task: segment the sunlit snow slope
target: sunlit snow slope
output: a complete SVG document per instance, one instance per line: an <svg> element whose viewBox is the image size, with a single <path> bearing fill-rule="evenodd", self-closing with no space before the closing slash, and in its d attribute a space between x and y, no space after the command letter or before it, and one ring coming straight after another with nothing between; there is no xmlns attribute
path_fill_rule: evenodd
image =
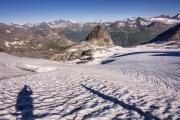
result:
<svg viewBox="0 0 180 120"><path fill-rule="evenodd" d="M133 48L123 48L118 50L114 50L114 54L109 54L109 57L99 58L97 64L73 65L68 65L56 62L53 62L45 60L40 60L14 57L4 53L0 53L0 113L0 120L14 120L21 118L24 120L32 120L36 119L43 120L70 120L74 119L77 120L86 119L103 120L134 119L158 120L163 119L172 120L180 119L180 50L174 50L141 49Z"/></svg>

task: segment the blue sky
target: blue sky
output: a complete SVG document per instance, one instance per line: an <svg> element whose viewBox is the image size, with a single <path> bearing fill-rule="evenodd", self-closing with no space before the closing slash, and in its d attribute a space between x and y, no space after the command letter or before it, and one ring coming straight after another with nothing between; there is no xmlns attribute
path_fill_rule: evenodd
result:
<svg viewBox="0 0 180 120"><path fill-rule="evenodd" d="M97 21L101 20L108 21L114 21L120 19L131 17L135 17L139 16L146 17L155 16L163 14L168 15L175 15L176 13L180 13L180 0L1 0L0 3L0 21L3 22L26 23L31 22L35 23L33 22L51 21L61 19L70 19L76 21L84 22L91 21Z"/></svg>

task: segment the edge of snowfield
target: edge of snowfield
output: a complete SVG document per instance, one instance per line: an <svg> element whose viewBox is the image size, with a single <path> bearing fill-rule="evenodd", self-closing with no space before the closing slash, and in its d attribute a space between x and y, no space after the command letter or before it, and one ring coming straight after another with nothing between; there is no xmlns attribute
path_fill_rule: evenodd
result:
<svg viewBox="0 0 180 120"><path fill-rule="evenodd" d="M98 120L121 119L153 119L157 120L164 119L173 119L175 120L180 118L180 75L180 58L179 56L180 50L174 50L156 49L144 47L128 48L114 47L95 52L94 54L95 60L85 65L66 64L45 60L38 59L22 58L15 57L4 53L0 53L0 63L1 69L0 76L4 76L6 79L0 80L0 100L0 119L16 120L12 113L16 113L15 107L16 99L19 91L23 88L24 84L30 85L33 92L34 105L33 112L33 117L37 119L49 119L53 120L60 119L64 120L69 119L94 119ZM7 74L11 79L7 79Z"/></svg>
<svg viewBox="0 0 180 120"><path fill-rule="evenodd" d="M159 45L159 46L155 44L151 44L147 45L140 45L135 47L129 48L124 48L119 46L111 47L113 48L108 48L102 47L101 49L94 52L93 53L93 57L95 59L87 63L90 64L101 64L102 61L107 59L113 56L114 55L119 54L123 54L139 52L145 52L158 51L162 52L160 51L180 51L180 49L177 48L177 46L172 46L169 48L164 45ZM71 63L73 63L72 61Z"/></svg>

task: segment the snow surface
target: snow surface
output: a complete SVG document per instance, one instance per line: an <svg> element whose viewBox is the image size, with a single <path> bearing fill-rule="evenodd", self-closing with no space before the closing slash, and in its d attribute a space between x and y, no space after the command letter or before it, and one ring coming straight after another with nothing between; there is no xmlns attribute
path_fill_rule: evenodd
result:
<svg viewBox="0 0 180 120"><path fill-rule="evenodd" d="M139 47L135 48L124 48L116 47L114 48L110 48L101 53L95 53L97 60L93 64L75 65L71 65L39 59L19 58L4 53L0 53L0 77L3 77L0 81L0 119L5 120L14 120L21 118L26 120L30 119L45 120L73 120L71 119L79 120L84 119L91 120L95 120L140 119L158 120L162 119L175 120L180 118L180 50L171 50L143 48ZM30 88L25 89L24 85L28 85ZM6 71L12 71L12 75L9 73Z"/></svg>
<svg viewBox="0 0 180 120"><path fill-rule="evenodd" d="M10 30L6 30L5 29L6 33L10 34L12 32Z"/></svg>

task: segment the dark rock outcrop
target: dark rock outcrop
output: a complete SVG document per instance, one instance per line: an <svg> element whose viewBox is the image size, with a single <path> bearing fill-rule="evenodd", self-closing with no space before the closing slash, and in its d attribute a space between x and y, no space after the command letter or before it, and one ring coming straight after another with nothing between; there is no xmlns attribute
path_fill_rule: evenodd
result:
<svg viewBox="0 0 180 120"><path fill-rule="evenodd" d="M0 45L0 52L4 52L4 50Z"/></svg>
<svg viewBox="0 0 180 120"><path fill-rule="evenodd" d="M90 44L89 44L85 42L82 43L78 45L73 46L65 51L62 55L62 53L56 54L55 54L49 58L52 60L57 61L65 61L63 62L73 61L73 62L78 64L83 63L89 62L89 61L93 60L92 54L93 50L93 49Z"/></svg>
<svg viewBox="0 0 180 120"><path fill-rule="evenodd" d="M86 39L86 42L88 42L94 45L99 46L114 46L114 44L112 40L110 35L109 34L105 29L104 27L100 25L96 25L89 34Z"/></svg>

